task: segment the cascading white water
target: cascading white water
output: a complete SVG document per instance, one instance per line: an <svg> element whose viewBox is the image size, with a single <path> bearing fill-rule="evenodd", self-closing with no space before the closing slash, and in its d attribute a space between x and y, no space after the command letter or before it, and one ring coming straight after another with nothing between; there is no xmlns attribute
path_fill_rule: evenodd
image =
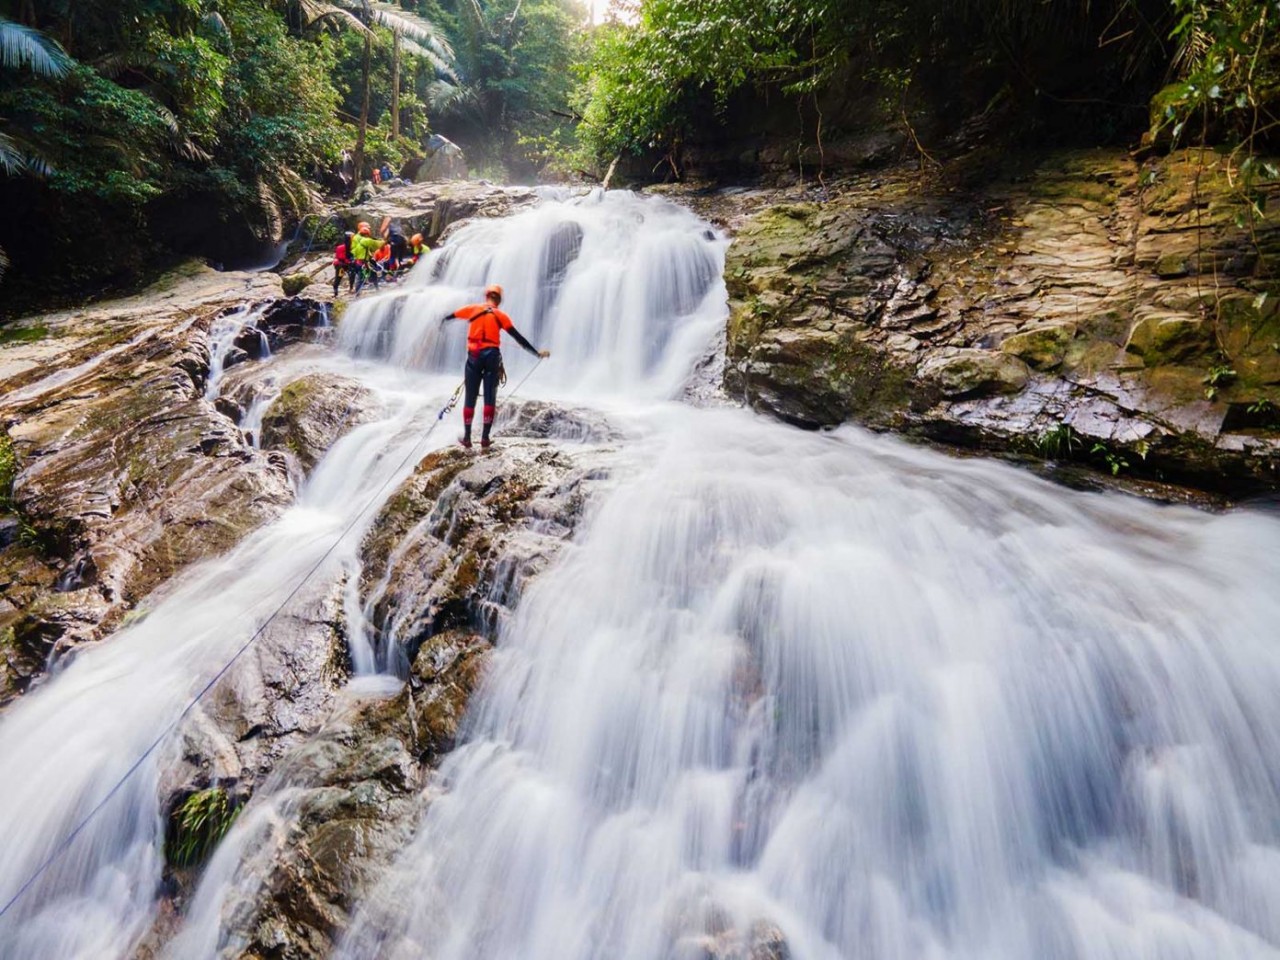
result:
<svg viewBox="0 0 1280 960"><path fill-rule="evenodd" d="M7 832L0 867L0 904L7 901L55 848L122 777L192 697L319 562L348 524L358 521L316 578L319 586L355 563L360 536L376 511L356 514L380 487L413 469L405 460L432 420L442 383L436 378L366 370L365 382L376 390L389 411L386 419L357 428L334 447L292 509L222 559L201 565L172 589L139 621L77 657L0 717L0 820ZM0 922L0 956L7 960L86 960L127 956L153 916L161 872L162 821L158 793L161 768L171 760L168 748L154 753ZM273 629L289 630L289 609ZM354 649L353 656L371 664L371 656Z"/></svg>
<svg viewBox="0 0 1280 960"><path fill-rule="evenodd" d="M366 361L347 370L381 391L388 418L356 430L322 461L297 506L230 556L189 575L141 622L87 653L0 719L0 817L10 837L0 871L3 899L299 578L400 460L460 373L465 331L438 318L500 281L516 326L553 356L521 392L602 407L634 440L627 459L639 466L598 499L575 544L523 596L414 842L364 905L337 953L347 960L542 960L746 957L750 938L784 937L793 958L1129 960L1280 958L1280 734L1271 723L1280 670L1273 625L1280 621L1280 522L1255 512L1216 517L1120 498L1072 494L1001 465L948 458L854 430L807 435L736 410L698 410L670 402L723 323L722 240L686 211L660 201L599 194L464 228L397 292L353 303L339 332L344 349ZM123 958L150 917L159 868L159 756L139 774L0 927L0 957ZM237 873L233 857L290 811L287 793L257 797L198 892L191 922L170 957L214 957L227 942L220 911ZM381 661L356 630L355 662L373 670ZM325 572L355 564L356 531ZM516 381L533 362L508 345L507 362Z"/></svg>
<svg viewBox="0 0 1280 960"><path fill-rule="evenodd" d="M1259 958L1280 956L1280 728L1277 723L1280 524L1249 512L1219 518L1120 498L1070 493L998 464L954 461L854 430L809 436L733 411L669 411L651 420L650 468L628 479L603 503L571 556L532 585L501 639L496 664L472 709L466 743L452 754L416 842L368 903L342 946L343 960L649 959L731 956L734 936L779 929L795 958L1135 958Z"/></svg>
<svg viewBox="0 0 1280 960"><path fill-rule="evenodd" d="M264 312L262 307L255 308L243 307L217 319L210 329L208 338L210 361L205 390L205 399L213 401L218 398L226 362L238 339L247 332L256 333L259 343L259 352L263 358L270 357L270 348L265 336L258 329L257 324Z"/></svg>
<svg viewBox="0 0 1280 960"><path fill-rule="evenodd" d="M547 394L644 399L670 398L677 392L725 319L722 269L725 240L684 209L664 201L597 192L567 201L547 203L509 220L475 220L460 230L450 243L416 268L398 293L355 303L343 319L339 342L357 356L385 358L398 365L461 373L466 353L466 325L461 323L441 324L441 319L460 306L481 300L485 285L499 281L504 287L503 309L532 344L551 351L553 362L543 365L532 389ZM508 339L504 357L511 379L519 381L535 361Z"/></svg>

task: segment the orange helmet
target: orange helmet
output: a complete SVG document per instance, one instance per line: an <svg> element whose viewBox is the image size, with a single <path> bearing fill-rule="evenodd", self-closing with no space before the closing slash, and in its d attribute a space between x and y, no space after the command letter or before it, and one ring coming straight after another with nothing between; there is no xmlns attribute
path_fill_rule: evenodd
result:
<svg viewBox="0 0 1280 960"><path fill-rule="evenodd" d="M411 242L414 246L423 244L423 235L420 233L415 233L411 238Z"/></svg>
<svg viewBox="0 0 1280 960"><path fill-rule="evenodd" d="M358 232L362 235L370 235L371 231L370 223L366 222L360 222L358 225Z"/></svg>
<svg viewBox="0 0 1280 960"><path fill-rule="evenodd" d="M486 297L496 297L499 302L501 302L503 295L503 289L500 285L494 284L486 287L485 293Z"/></svg>

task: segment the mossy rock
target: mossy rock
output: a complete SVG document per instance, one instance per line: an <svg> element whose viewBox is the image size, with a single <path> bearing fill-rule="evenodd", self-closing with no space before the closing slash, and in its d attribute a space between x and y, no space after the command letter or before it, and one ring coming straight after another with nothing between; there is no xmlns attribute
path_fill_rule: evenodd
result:
<svg viewBox="0 0 1280 960"><path fill-rule="evenodd" d="M1138 322L1131 332L1125 350L1142 358L1145 366L1152 367L1181 363L1209 356L1217 349L1211 325L1196 317L1184 314L1153 313Z"/></svg>
<svg viewBox="0 0 1280 960"><path fill-rule="evenodd" d="M1070 323L1044 325L1020 332L1005 339L1000 346L1001 352L1024 361L1032 368L1046 370L1059 366L1063 361L1069 346L1076 334L1076 326Z"/></svg>
<svg viewBox="0 0 1280 960"><path fill-rule="evenodd" d="M1174 279L1188 276L1192 271L1192 265L1185 256L1180 253L1175 252L1160 256L1156 261L1153 269L1156 275L1162 279Z"/></svg>
<svg viewBox="0 0 1280 960"><path fill-rule="evenodd" d="M311 282L311 278L308 274L302 273L295 273L283 277L281 282L284 295L288 297L292 297L301 293Z"/></svg>
<svg viewBox="0 0 1280 960"><path fill-rule="evenodd" d="M954 399L1001 394L1017 393L1027 385L1030 374L1027 364L1015 357L997 352L972 349L964 349L949 356L932 358L921 365L920 376L934 382L945 397Z"/></svg>
<svg viewBox="0 0 1280 960"><path fill-rule="evenodd" d="M357 381L332 374L311 374L287 385L265 413L262 422L262 445L268 449L286 449L295 456L304 470L309 471L337 439L372 416L376 403L370 390Z"/></svg>

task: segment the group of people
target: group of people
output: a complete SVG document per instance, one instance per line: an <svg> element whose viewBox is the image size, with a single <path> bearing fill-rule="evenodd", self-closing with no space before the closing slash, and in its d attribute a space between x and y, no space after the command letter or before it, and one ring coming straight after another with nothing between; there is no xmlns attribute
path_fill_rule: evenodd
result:
<svg viewBox="0 0 1280 960"><path fill-rule="evenodd" d="M334 296L338 296L342 280L346 279L349 292L358 294L367 282L376 288L383 279L393 279L414 265L420 256L430 249L422 234L417 232L410 237L391 227L389 218L383 222L379 236L374 235L368 222L359 222L356 232L346 232L342 241L335 247L333 262L334 272L332 280Z"/></svg>

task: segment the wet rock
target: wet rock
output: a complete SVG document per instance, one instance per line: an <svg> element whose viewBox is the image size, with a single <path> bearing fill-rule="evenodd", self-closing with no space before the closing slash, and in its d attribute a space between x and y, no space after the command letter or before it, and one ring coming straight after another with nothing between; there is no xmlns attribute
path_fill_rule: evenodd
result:
<svg viewBox="0 0 1280 960"><path fill-rule="evenodd" d="M270 301L257 322L257 327L264 332L271 351L277 352L287 345L316 340L320 331L328 326L327 306L322 301L294 296L287 299L277 299Z"/></svg>
<svg viewBox="0 0 1280 960"><path fill-rule="evenodd" d="M575 528L590 486L607 475L611 433L596 419L534 403L509 403L497 428L501 437L493 453L478 456L456 447L429 455L388 501L362 548L366 578L362 592L381 647L398 653L405 663L416 663L423 644L441 632L460 629L492 632L528 578L543 569ZM522 432L599 438L604 445L582 445L518 436Z"/></svg>
<svg viewBox="0 0 1280 960"><path fill-rule="evenodd" d="M347 925L350 911L409 840L422 812L424 787L429 774L456 738L458 720L481 677L491 647L481 636L459 633L434 637L424 670L415 670L408 684L392 696L343 693L332 700L329 714L315 732L272 763L273 774L241 816L243 833L230 835L223 843L236 844L238 883L226 889L221 914L241 957L325 958L332 955L335 938ZM176 923L157 923L147 941L154 948L175 932ZM180 906L193 890L194 877L178 877ZM233 750L226 765L236 762Z"/></svg>
<svg viewBox="0 0 1280 960"><path fill-rule="evenodd" d="M1030 375L1026 365L1016 358L993 352L974 349L959 349L948 355L931 357L921 364L918 372L919 376L937 383L943 396L954 399L1005 393L1016 393L1026 385Z"/></svg>
<svg viewBox="0 0 1280 960"><path fill-rule="evenodd" d="M357 380L333 374L316 373L307 375L286 385L262 417L261 444L265 448L287 451L297 460L304 473L308 473L335 442L353 428L376 417L379 406L371 391Z"/></svg>
<svg viewBox="0 0 1280 960"><path fill-rule="evenodd" d="M1041 325L1009 336L1000 345L1000 351L1022 360L1032 367L1041 370L1049 370L1061 364L1076 333L1076 326L1073 322Z"/></svg>
<svg viewBox="0 0 1280 960"><path fill-rule="evenodd" d="M1200 318L1178 314L1154 313L1146 316L1133 327L1125 347L1128 352L1138 355L1146 366L1153 367L1175 364L1208 356L1216 350L1211 328Z"/></svg>
<svg viewBox="0 0 1280 960"><path fill-rule="evenodd" d="M388 216L405 234L420 233L433 242L441 237L454 224L473 217L505 216L536 203L538 199L536 192L530 188L494 186L467 181L417 183L372 196L353 207L338 211L338 215L354 230L360 221L368 222L376 227Z"/></svg>
<svg viewBox="0 0 1280 960"><path fill-rule="evenodd" d="M166 278L137 297L43 318L61 352L30 368L20 362L29 345L7 346L0 414L17 462L11 517L19 533L0 549L0 701L22 691L44 671L51 657L109 632L158 585L190 563L228 548L275 514L292 498L286 470L245 445L238 431L202 397L209 357L206 334L209 323L233 304L278 293L278 279L254 274L220 274L194 267Z"/></svg>
<svg viewBox="0 0 1280 960"><path fill-rule="evenodd" d="M1280 420L1226 415L1231 410L1280 407L1280 285L1268 258L1280 245L1280 226L1270 220L1246 231L1236 224L1226 168L1180 152L1143 168L1116 152L1092 151L1051 156L1017 180L954 191L918 181L913 170L895 169L829 182L821 203L750 191L703 200L703 212L738 230L725 265L730 304L724 385L731 395L798 425L821 426L849 420L997 453L1034 458L1041 433L1067 423L1087 439L1081 461L1110 471L1115 466L1151 481L1177 481L1239 496L1275 488L1280 476L1271 441L1280 438Z"/></svg>

